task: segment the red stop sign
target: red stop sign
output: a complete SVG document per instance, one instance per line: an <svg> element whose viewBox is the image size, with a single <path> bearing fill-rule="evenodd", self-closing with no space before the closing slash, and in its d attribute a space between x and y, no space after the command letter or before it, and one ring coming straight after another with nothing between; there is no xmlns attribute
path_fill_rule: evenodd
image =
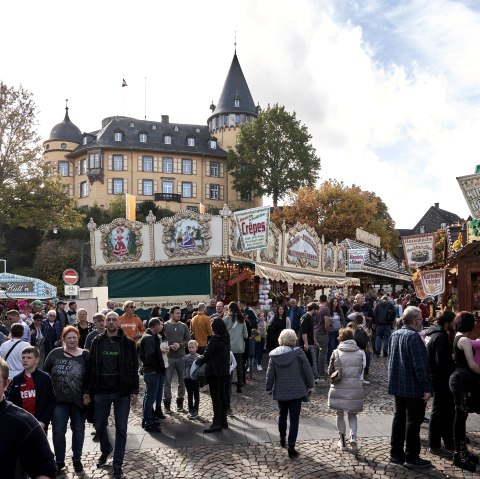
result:
<svg viewBox="0 0 480 479"><path fill-rule="evenodd" d="M69 268L64 271L62 276L63 276L64 283L71 285L73 285L77 283L79 278L79 275L77 271L73 269Z"/></svg>

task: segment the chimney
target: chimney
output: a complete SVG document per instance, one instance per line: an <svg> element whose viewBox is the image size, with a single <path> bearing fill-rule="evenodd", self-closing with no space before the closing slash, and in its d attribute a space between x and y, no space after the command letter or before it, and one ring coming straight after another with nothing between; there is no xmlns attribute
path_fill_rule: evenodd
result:
<svg viewBox="0 0 480 479"><path fill-rule="evenodd" d="M439 203L434 203L434 207L437 209L439 209Z"/></svg>
<svg viewBox="0 0 480 479"><path fill-rule="evenodd" d="M162 123L167 123L168 125L169 121L169 115L161 115L161 119Z"/></svg>

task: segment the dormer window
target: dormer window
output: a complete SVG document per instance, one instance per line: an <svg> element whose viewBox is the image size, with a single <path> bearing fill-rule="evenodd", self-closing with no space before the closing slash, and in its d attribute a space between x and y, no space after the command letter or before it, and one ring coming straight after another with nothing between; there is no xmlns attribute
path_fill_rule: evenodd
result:
<svg viewBox="0 0 480 479"><path fill-rule="evenodd" d="M167 134L165 135L164 136L164 144L171 144L172 142L172 136Z"/></svg>
<svg viewBox="0 0 480 479"><path fill-rule="evenodd" d="M157 128L158 127L154 124L152 124L151 128L152 130L156 130Z"/></svg>
<svg viewBox="0 0 480 479"><path fill-rule="evenodd" d="M85 136L83 139L83 145L86 145L88 142L88 137Z"/></svg>
<svg viewBox="0 0 480 479"><path fill-rule="evenodd" d="M179 131L178 126L175 126L174 129L175 132Z"/></svg>
<svg viewBox="0 0 480 479"><path fill-rule="evenodd" d="M194 147L195 145L195 138L193 137L188 137L187 140L187 145L190 147Z"/></svg>
<svg viewBox="0 0 480 479"><path fill-rule="evenodd" d="M119 142L123 141L123 133L121 132L115 132L114 136L114 140L115 142Z"/></svg>
<svg viewBox="0 0 480 479"><path fill-rule="evenodd" d="M240 108L240 101L239 99L235 99L234 102L234 106L238 108L239 106Z"/></svg>
<svg viewBox="0 0 480 479"><path fill-rule="evenodd" d="M216 140L210 140L210 147L211 149L215 149L217 148L217 144Z"/></svg>
<svg viewBox="0 0 480 479"><path fill-rule="evenodd" d="M130 122L130 127L133 128L135 127L135 123L134 122Z"/></svg>
<svg viewBox="0 0 480 479"><path fill-rule="evenodd" d="M140 133L139 136L139 141L142 143L146 143L147 141L147 134L145 133Z"/></svg>

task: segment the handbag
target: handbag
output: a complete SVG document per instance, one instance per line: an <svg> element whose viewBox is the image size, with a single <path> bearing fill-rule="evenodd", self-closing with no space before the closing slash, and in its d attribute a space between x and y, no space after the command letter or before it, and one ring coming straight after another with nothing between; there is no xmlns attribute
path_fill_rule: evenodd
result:
<svg viewBox="0 0 480 479"><path fill-rule="evenodd" d="M338 361L338 368L331 374L330 375L330 380L331 384L338 384L342 379L343 375L342 368L339 355L337 350L336 349L333 353Z"/></svg>

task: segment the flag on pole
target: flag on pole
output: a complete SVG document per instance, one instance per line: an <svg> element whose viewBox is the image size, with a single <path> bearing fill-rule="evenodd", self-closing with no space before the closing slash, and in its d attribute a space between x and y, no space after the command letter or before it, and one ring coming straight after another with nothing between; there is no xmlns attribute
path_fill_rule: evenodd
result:
<svg viewBox="0 0 480 479"><path fill-rule="evenodd" d="M126 219L132 221L136 221L136 195L126 194Z"/></svg>
<svg viewBox="0 0 480 479"><path fill-rule="evenodd" d="M205 214L205 206L204 204L200 202L199 205L199 211L201 214Z"/></svg>
<svg viewBox="0 0 480 479"><path fill-rule="evenodd" d="M122 89L124 87L127 87L128 86L126 81L123 77L122 85Z"/></svg>

